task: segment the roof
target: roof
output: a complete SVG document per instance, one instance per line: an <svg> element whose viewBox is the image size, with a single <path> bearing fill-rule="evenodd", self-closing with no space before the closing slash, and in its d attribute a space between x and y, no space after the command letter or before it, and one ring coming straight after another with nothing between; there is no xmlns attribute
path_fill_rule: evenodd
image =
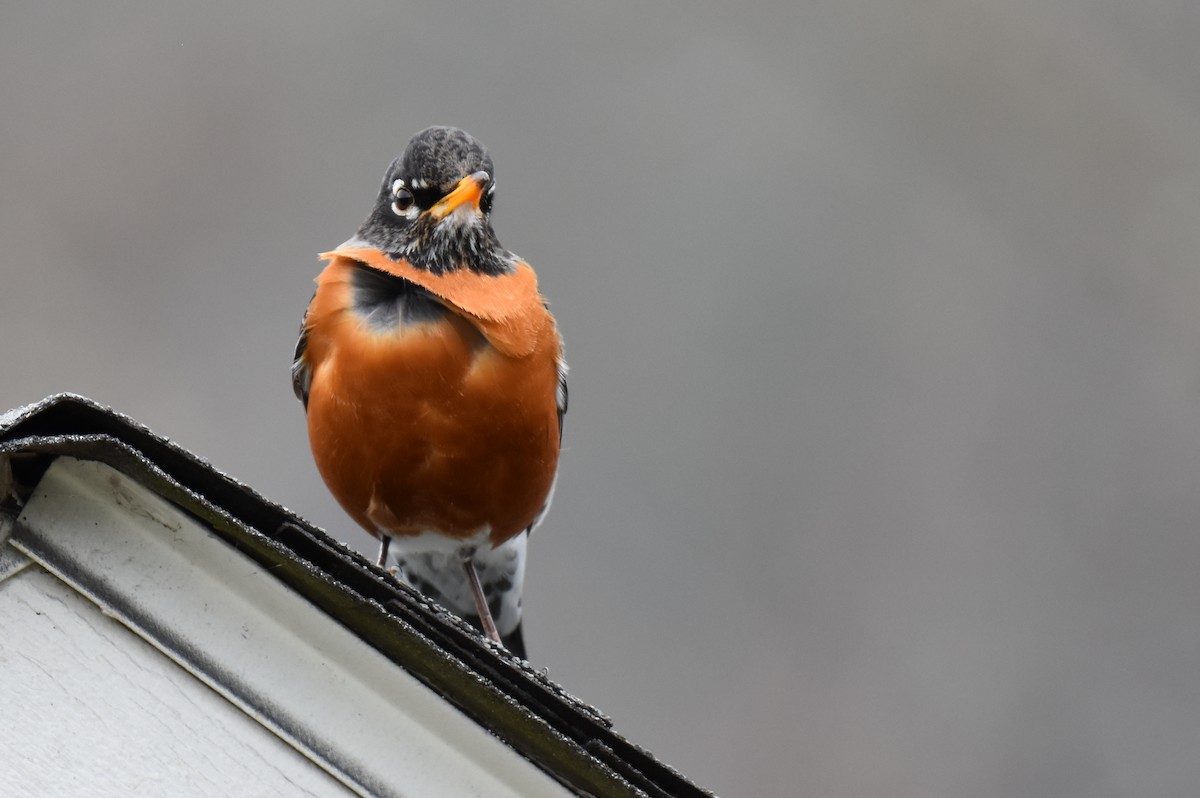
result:
<svg viewBox="0 0 1200 798"><path fill-rule="evenodd" d="M609 720L509 653L488 643L473 629L347 546L131 419L80 396L62 393L0 415L0 537L67 583L358 793L389 793L386 763L355 755L355 735L378 735L394 714L381 704L378 717L339 719L335 704L360 698L366 713L380 701L369 689L383 680L407 679L433 691L470 720L572 793L591 795L700 796L709 794L613 730ZM358 646L365 653L344 655L347 679L305 686L292 682L313 677L287 669L302 658L288 647L316 647L331 661ZM194 618L195 595L204 595L204 607L259 613L259 625L232 640L228 628L206 628ZM104 536L93 530L68 532L54 518L71 512L72 501L102 530L107 512L121 516L120 532L110 535L112 550L100 552ZM260 665L277 677L256 683L244 674ZM14 566L0 556L0 583ZM57 496L53 510L39 497ZM178 594L190 595L190 604L172 600ZM186 562L186 569L170 571L172 562ZM288 705L297 693L304 702Z"/></svg>

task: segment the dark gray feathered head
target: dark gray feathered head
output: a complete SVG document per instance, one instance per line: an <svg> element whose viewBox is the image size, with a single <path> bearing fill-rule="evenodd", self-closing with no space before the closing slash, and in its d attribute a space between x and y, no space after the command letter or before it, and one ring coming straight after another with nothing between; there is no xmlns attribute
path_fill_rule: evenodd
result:
<svg viewBox="0 0 1200 798"><path fill-rule="evenodd" d="M414 267L439 274L464 268L480 273L498 275L511 271L516 258L501 246L491 225L490 215L495 193L494 166L486 148L470 134L458 128L437 126L424 129L412 137L402 155L393 161L386 173L374 208L357 233L358 242L383 251L394 260L408 260Z"/></svg>

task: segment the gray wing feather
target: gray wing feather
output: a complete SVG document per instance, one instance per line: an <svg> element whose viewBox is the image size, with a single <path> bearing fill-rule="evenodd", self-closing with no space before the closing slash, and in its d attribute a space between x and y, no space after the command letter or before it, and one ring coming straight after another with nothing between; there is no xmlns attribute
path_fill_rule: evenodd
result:
<svg viewBox="0 0 1200 798"><path fill-rule="evenodd" d="M309 332L307 325L307 310L300 329L298 340L295 348L291 371L292 384L295 395L302 403L306 409L307 407L311 382L311 370L304 356L306 352Z"/></svg>

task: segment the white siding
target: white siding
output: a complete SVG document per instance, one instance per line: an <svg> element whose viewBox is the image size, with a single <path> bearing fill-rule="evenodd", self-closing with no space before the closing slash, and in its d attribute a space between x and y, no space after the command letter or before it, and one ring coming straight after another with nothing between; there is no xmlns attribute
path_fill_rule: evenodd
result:
<svg viewBox="0 0 1200 798"><path fill-rule="evenodd" d="M35 564L0 584L0 795L16 798L54 798L58 796L338 796L352 794L345 786L121 625L104 616L95 605Z"/></svg>
<svg viewBox="0 0 1200 798"><path fill-rule="evenodd" d="M103 608L109 619L90 608L83 625L102 638L123 641L106 656L118 662L131 637L118 623L124 623L158 650L161 669L179 668L176 678L185 680L184 668L232 703L221 707L221 716L242 711L241 723L257 722L359 793L401 796L560 796L568 794L560 785L403 670L171 504L105 465L62 457L53 462L25 509L10 543ZM59 709L87 732L80 747L69 742L36 766L35 774L53 766L70 769L72 778L99 778L105 761L122 755L104 745L111 722L104 706L69 701ZM91 642L80 642L77 625L39 653L31 671L46 671L38 690L53 695L79 680L79 692L92 692L88 664L97 656ZM175 759L195 756L178 741L191 739L192 717L213 714L209 708L179 715L175 732L154 731L165 747L129 770L131 775L145 765L154 768L145 777L178 791L188 789L190 778ZM42 636L30 604L4 596L27 578L23 573L0 585L5 616L23 638ZM233 759L254 771L264 755L231 735L221 758L197 759L205 769L239 772L221 763ZM129 706L154 708L137 690L138 681L126 680ZM0 715L0 734L22 734L21 726ZM168 724L167 717L150 712L149 731ZM57 723L43 723L34 715L44 737L54 737ZM247 794L241 776L233 776L237 795ZM304 776L302 783L325 784L324 777ZM273 739L265 750L275 751L280 743ZM18 647L4 656L23 656Z"/></svg>

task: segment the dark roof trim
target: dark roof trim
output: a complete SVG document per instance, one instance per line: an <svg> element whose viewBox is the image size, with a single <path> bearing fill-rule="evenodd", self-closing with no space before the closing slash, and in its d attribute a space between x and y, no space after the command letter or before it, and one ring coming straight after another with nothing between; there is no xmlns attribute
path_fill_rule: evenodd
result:
<svg viewBox="0 0 1200 798"><path fill-rule="evenodd" d="M200 519L223 538L397 664L401 666L571 790L588 795L710 796L647 752L612 731L610 721L507 652L488 646L474 629L317 528L129 418L77 395L59 394L0 416L0 473L9 460L17 495L33 486L55 456L64 455L107 463ZM0 509L13 499L0 494Z"/></svg>

